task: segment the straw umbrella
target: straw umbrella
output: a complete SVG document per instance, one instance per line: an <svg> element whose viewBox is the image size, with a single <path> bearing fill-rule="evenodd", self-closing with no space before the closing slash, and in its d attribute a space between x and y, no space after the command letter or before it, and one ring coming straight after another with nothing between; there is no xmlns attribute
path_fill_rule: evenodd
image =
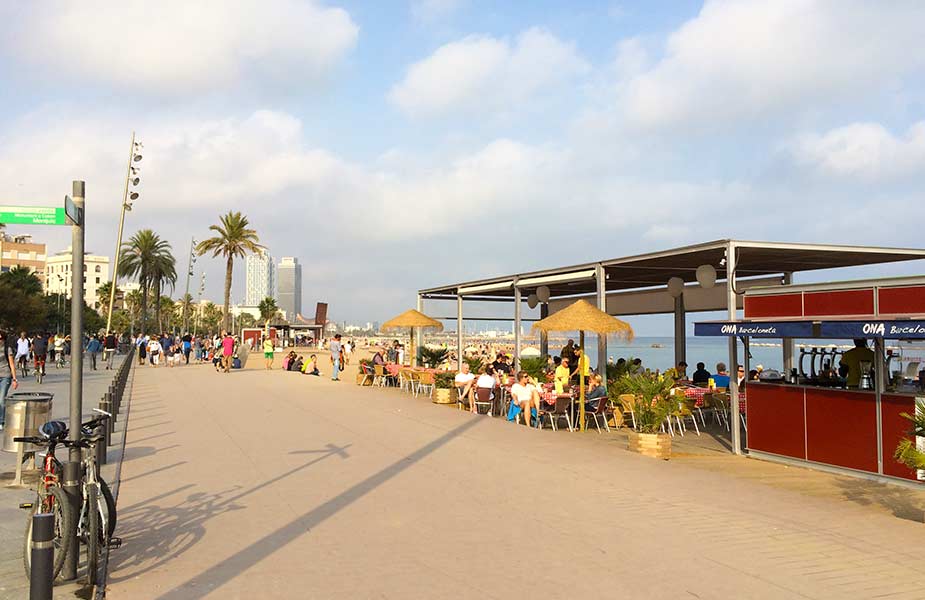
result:
<svg viewBox="0 0 925 600"><path fill-rule="evenodd" d="M584 337L585 331L590 331L601 335L614 334L630 341L634 336L634 332L629 324L613 317L602 311L585 300L580 299L564 309L546 318L534 323L533 330L540 330L547 333L554 331L573 331L578 330L580 334L579 346L584 358ZM585 427L585 387L584 370L579 362L580 400L580 427L583 431Z"/></svg>
<svg viewBox="0 0 925 600"><path fill-rule="evenodd" d="M442 323L416 310L411 309L385 322L381 328L384 331L395 329L410 328L410 355L412 368L414 365L415 348L414 337L415 328L432 328L442 332L443 328Z"/></svg>

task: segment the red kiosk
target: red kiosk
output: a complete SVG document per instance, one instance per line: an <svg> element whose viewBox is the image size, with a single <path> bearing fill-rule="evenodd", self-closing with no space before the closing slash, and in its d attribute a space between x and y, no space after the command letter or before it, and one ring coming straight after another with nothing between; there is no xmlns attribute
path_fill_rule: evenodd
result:
<svg viewBox="0 0 925 600"><path fill-rule="evenodd" d="M793 357L793 340L866 340L872 342L873 358L857 385L848 386L845 378L836 373L841 352L834 347L818 349L822 356L816 369L817 348L812 348L810 373L803 368L803 360L809 352L800 352L799 368L785 362L781 378L748 382L746 398L747 447L750 454L774 460L792 461L879 478L897 478L925 483L925 471L913 471L892 458L900 438L910 438L911 423L900 413L914 414L917 398L925 398L925 371L919 372L917 361L906 362L906 369L893 370L891 364L898 355L887 344L908 345L910 340L925 340L925 277L916 277L748 289L744 296L744 321L695 323L695 336L737 336L747 344L750 337L783 339L785 356ZM914 440L920 448L925 448L925 437Z"/></svg>

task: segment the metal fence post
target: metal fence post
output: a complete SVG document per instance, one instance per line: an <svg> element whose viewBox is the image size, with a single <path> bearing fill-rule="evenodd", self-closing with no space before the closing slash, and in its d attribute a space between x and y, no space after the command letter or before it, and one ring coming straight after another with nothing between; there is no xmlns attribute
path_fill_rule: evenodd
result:
<svg viewBox="0 0 925 600"><path fill-rule="evenodd" d="M37 513L32 518L31 564L30 581L30 600L51 600L53 596L54 556L54 513Z"/></svg>

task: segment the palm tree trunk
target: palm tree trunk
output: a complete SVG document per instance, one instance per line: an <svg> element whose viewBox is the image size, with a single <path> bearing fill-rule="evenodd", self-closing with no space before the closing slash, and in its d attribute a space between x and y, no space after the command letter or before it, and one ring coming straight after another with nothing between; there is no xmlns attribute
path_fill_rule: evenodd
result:
<svg viewBox="0 0 925 600"><path fill-rule="evenodd" d="M141 328L142 332L146 332L147 324L146 322L147 316L148 288L146 279L140 279L141 295Z"/></svg>
<svg viewBox="0 0 925 600"><path fill-rule="evenodd" d="M226 273L224 296L224 305L223 326L226 331L230 331L230 311L231 291L233 271L233 255L227 256Z"/></svg>
<svg viewBox="0 0 925 600"><path fill-rule="evenodd" d="M161 333L164 331L161 315L160 283L159 281L155 281L154 284L155 314L155 319L158 325L158 332Z"/></svg>

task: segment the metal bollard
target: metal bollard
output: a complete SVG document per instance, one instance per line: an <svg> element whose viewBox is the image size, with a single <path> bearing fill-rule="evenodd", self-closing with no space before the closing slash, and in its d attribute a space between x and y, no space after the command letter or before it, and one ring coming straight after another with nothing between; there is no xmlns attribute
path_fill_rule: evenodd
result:
<svg viewBox="0 0 925 600"><path fill-rule="evenodd" d="M111 436L113 432L113 423L111 418L102 426L105 444L107 448L111 443ZM111 401L105 394L99 404L100 409L111 413L112 407Z"/></svg>
<svg viewBox="0 0 925 600"><path fill-rule="evenodd" d="M31 560L30 585L30 600L51 600L53 596L54 556L54 526L55 518L53 513L38 513L33 515L32 523Z"/></svg>

